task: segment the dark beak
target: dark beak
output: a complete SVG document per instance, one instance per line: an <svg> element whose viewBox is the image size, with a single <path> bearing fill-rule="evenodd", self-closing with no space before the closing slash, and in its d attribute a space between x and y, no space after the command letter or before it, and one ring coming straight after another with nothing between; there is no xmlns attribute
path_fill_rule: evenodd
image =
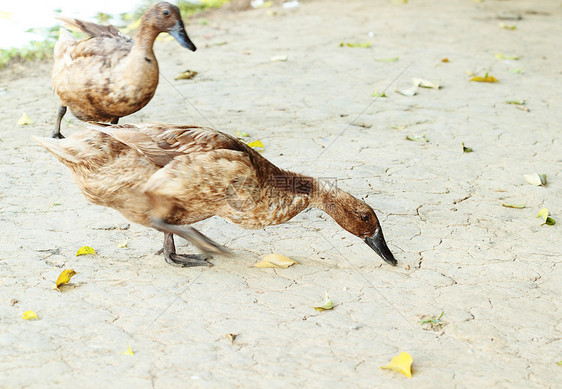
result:
<svg viewBox="0 0 562 389"><path fill-rule="evenodd" d="M183 23L181 20L177 20L174 26L167 32L172 36L184 47L192 51L196 51L196 47L190 39L187 34Z"/></svg>
<svg viewBox="0 0 562 389"><path fill-rule="evenodd" d="M372 236L364 239L365 243L375 251L383 260L392 265L396 266L397 262L393 255L389 249L385 241L381 228L379 228L376 233Z"/></svg>

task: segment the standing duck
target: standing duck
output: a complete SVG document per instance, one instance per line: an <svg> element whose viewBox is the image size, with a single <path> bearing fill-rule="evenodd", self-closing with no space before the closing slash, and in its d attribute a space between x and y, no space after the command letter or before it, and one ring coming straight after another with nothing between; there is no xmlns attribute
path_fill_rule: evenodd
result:
<svg viewBox="0 0 562 389"><path fill-rule="evenodd" d="M370 206L341 189L327 185L318 179L279 169L253 149L234 137L212 129L192 126L149 124L125 125L116 126L91 126L63 140L34 138L70 169L78 186L89 201L118 210L129 220L165 233L163 252L167 263L179 266L209 265L204 256L176 254L173 235L178 235L190 241L205 253L227 253L226 249L187 225L215 216L219 216L244 228L257 229L286 222L308 207L316 207L326 212L344 229L360 238L388 263L396 266L396 262L386 243L377 216Z"/></svg>
<svg viewBox="0 0 562 389"><path fill-rule="evenodd" d="M93 122L109 122L116 124L121 117L129 115L143 108L153 97L159 81L158 63L153 51L153 44L157 36L162 32L168 32L185 48L195 52L196 48L189 38L185 30L178 7L166 2L160 2L147 10L143 15L134 41L120 33L116 27L100 25L75 19L59 18L67 24L88 34L89 38L78 41L66 30L62 29L54 50L54 66L52 72L52 85L61 102L52 138L63 138L60 131L61 121L68 107L79 120Z"/></svg>

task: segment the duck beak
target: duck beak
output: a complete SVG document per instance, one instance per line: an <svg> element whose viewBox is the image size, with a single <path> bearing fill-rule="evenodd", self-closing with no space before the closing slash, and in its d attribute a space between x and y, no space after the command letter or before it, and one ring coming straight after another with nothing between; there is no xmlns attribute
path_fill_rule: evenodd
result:
<svg viewBox="0 0 562 389"><path fill-rule="evenodd" d="M187 34L183 23L181 20L177 20L175 24L172 28L168 30L168 33L176 39L183 47L188 49L192 51L196 51L196 47L190 39Z"/></svg>
<svg viewBox="0 0 562 389"><path fill-rule="evenodd" d="M372 236L364 239L365 243L370 247L386 262L396 267L397 262L393 255L389 249L385 241L381 228L379 228L376 233Z"/></svg>

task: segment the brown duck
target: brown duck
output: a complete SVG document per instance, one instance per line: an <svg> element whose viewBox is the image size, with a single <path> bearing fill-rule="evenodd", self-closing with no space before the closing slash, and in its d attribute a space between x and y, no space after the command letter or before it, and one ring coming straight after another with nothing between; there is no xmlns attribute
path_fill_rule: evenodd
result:
<svg viewBox="0 0 562 389"><path fill-rule="evenodd" d="M35 139L70 169L79 187L88 200L94 203L116 209L133 222L157 229L165 234L163 252L168 263L180 266L208 265L204 256L176 254L173 235L178 235L190 241L205 253L227 253L226 249L203 235L188 225L215 216L219 216L244 228L257 229L286 222L308 207L316 207L328 213L342 228L363 240L388 263L396 266L396 262L386 243L377 216L370 206L339 188L331 187L320 180L280 169L244 143L225 133L202 127L152 124L125 125L116 126L91 126L63 140L40 138Z"/></svg>
<svg viewBox="0 0 562 389"><path fill-rule="evenodd" d="M68 107L79 120L93 122L109 122L116 124L121 117L129 115L143 108L153 97L159 81L158 63L153 51L153 44L157 36L162 32L168 32L184 47L195 52L196 48L187 35L177 7L167 2L160 2L146 11L142 17L134 42L120 33L116 27L100 25L75 19L59 18L67 24L88 34L90 38L78 41L66 30L62 29L54 50L54 66L52 72L52 85L61 102L55 127L52 138L63 138L60 131L61 121Z"/></svg>

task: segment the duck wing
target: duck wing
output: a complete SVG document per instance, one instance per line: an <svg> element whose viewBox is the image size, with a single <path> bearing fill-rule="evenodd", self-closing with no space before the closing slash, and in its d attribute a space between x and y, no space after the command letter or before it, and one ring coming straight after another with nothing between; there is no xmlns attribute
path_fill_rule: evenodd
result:
<svg viewBox="0 0 562 389"><path fill-rule="evenodd" d="M122 34L115 26L111 25L100 25L95 23L84 21L77 19L62 17L57 17L57 19L63 21L66 25L72 29L76 29L81 31L87 34L92 37L100 37L117 38L131 40L131 39Z"/></svg>
<svg viewBox="0 0 562 389"><path fill-rule="evenodd" d="M106 26L71 18L57 17L62 21L70 28L82 31L90 36L90 38L84 39L65 47L64 51L71 50L70 54L73 59L81 57L98 56L109 57L121 57L127 55L133 47L133 40L123 34L115 27L111 25Z"/></svg>
<svg viewBox="0 0 562 389"><path fill-rule="evenodd" d="M224 149L238 151L250 154L255 153L252 149L234 137L229 135L206 127L153 124L138 124L136 125L106 126L97 126L93 127L145 155L155 165L162 167L174 160L178 156L209 152Z"/></svg>

